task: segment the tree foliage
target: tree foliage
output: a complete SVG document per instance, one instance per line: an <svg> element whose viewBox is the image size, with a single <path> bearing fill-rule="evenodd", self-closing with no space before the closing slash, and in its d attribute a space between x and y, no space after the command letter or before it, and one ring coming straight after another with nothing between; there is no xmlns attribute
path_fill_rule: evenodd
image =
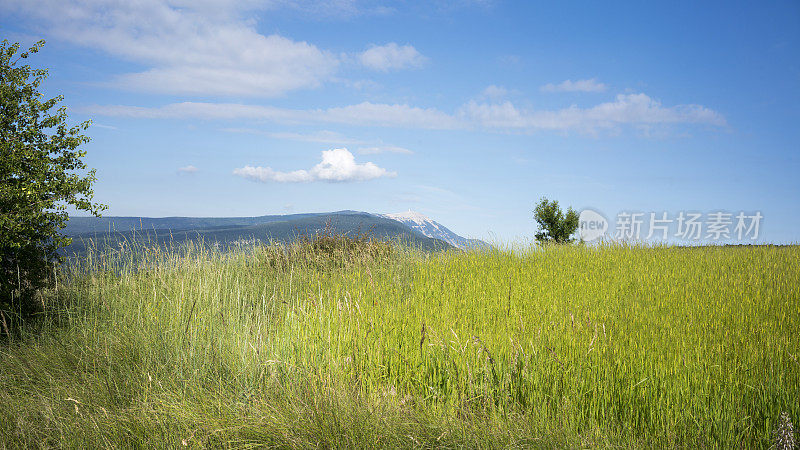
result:
<svg viewBox="0 0 800 450"><path fill-rule="evenodd" d="M5 326L5 317L21 317L32 312L36 303L33 298L36 291L46 283L47 275L53 271L59 258L56 250L69 244L71 240L59 233L68 219L67 207L98 215L105 206L93 202L92 184L95 180L95 170L87 171L82 159L86 152L78 148L90 140L80 133L90 126L89 120L73 127L67 125L67 112L64 106L53 109L64 98L60 95L45 101L39 89L48 74L47 69L37 69L19 63L40 50L45 42L41 40L26 52L19 53L20 45L3 40L0 50L0 312Z"/></svg>
<svg viewBox="0 0 800 450"><path fill-rule="evenodd" d="M557 201L550 201L546 198L542 198L534 210L534 218L538 224L539 231L535 235L536 240L541 243L551 242L560 244L574 241L575 239L571 237L576 231L579 225L579 216L577 212L570 207L564 215Z"/></svg>

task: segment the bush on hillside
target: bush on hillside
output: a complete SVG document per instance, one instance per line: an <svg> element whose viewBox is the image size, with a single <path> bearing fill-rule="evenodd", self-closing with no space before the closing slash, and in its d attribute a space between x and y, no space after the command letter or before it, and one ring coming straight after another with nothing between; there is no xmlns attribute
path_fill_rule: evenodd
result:
<svg viewBox="0 0 800 450"><path fill-rule="evenodd" d="M274 244L263 246L260 253L263 261L272 268L279 269L286 269L295 264L310 265L316 267L339 267L385 260L393 254L393 247L391 243L375 238L370 231L360 231L352 235L336 231L329 221L320 233L302 233L293 244L283 245Z"/></svg>

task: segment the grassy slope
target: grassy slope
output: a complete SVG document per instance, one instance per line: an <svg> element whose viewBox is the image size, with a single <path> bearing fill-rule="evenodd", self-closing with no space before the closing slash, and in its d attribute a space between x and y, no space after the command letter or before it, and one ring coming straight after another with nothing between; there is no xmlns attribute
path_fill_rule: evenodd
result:
<svg viewBox="0 0 800 450"><path fill-rule="evenodd" d="M48 321L39 329L0 347L0 441L11 446L181 446L243 446L253 443L295 446L450 446L551 445L766 446L781 410L800 422L800 285L800 248L735 248L657 249L615 247L598 249L564 248L510 252L425 254L409 252L376 261L330 260L300 252L288 256L265 250L226 257L199 250L182 257L152 253L137 273L114 258L98 260L51 294Z"/></svg>

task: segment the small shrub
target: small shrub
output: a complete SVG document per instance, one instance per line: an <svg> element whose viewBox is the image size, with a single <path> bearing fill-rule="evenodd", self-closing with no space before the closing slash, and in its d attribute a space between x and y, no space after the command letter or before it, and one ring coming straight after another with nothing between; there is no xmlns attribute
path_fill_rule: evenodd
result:
<svg viewBox="0 0 800 450"><path fill-rule="evenodd" d="M301 234L293 243L286 245L272 244L261 247L261 258L266 264L275 269L286 269L295 264L309 265L315 267L342 267L355 264L361 264L385 260L393 254L393 245L386 241L375 238L371 231L360 231L353 235L336 231L328 220L322 232L316 234L306 233Z"/></svg>

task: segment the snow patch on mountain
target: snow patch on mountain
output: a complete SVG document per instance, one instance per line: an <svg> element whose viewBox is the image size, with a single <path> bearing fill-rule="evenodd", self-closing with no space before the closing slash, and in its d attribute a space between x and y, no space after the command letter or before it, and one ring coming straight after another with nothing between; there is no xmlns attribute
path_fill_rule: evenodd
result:
<svg viewBox="0 0 800 450"><path fill-rule="evenodd" d="M420 213L410 210L406 212L400 213L388 214L384 215L384 217L403 222L410 221L422 225L428 223L434 223L431 219L424 215Z"/></svg>
<svg viewBox="0 0 800 450"><path fill-rule="evenodd" d="M411 228L420 232L424 235L431 238L439 239L461 249L466 249L489 245L482 241L474 239L467 239L456 234L439 223L416 211L409 210L406 212L381 215L383 217L398 221Z"/></svg>

